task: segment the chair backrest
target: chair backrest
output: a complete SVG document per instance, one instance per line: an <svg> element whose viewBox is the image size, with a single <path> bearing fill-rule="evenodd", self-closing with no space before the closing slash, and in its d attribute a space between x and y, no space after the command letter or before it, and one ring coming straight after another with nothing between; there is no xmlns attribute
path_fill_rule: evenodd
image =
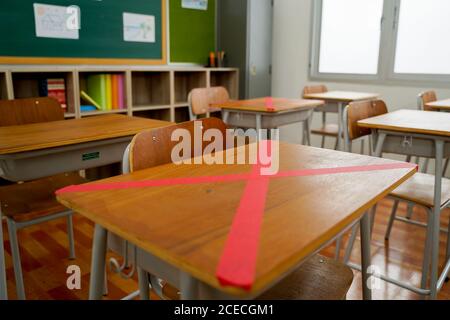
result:
<svg viewBox="0 0 450 320"><path fill-rule="evenodd" d="M311 86L305 86L303 90L303 97L308 94L310 94L323 93L328 92L328 88L324 85L315 85Z"/></svg>
<svg viewBox="0 0 450 320"><path fill-rule="evenodd" d="M348 139L352 141L358 138L371 134L371 129L358 126L357 122L365 119L377 116L388 113L387 107L384 101L380 100L376 100L372 101L359 101L350 103L346 108L345 115L346 113L346 118Z"/></svg>
<svg viewBox="0 0 450 320"><path fill-rule="evenodd" d="M59 102L52 98L45 97L41 98L18 99L14 100L0 100L0 126L11 126L53 121L64 120L64 112L59 103Z"/></svg>
<svg viewBox="0 0 450 320"><path fill-rule="evenodd" d="M230 99L228 91L223 87L212 87L210 88L201 88L193 89L190 93L188 98L190 107L191 120L195 120L198 115L203 115L208 112L212 112L219 111L219 109L215 109L210 107L211 104L218 103L223 103L229 101Z"/></svg>
<svg viewBox="0 0 450 320"><path fill-rule="evenodd" d="M141 132L134 137L126 153L124 157L124 163L128 161L128 166L124 165L124 171L128 172L132 172L149 168L160 165L167 164L172 162L171 156L173 147L179 143L178 141L172 141L171 137L173 132L178 129L185 129L189 131L191 138L191 152L194 152L194 122L201 122L203 132L209 129L217 129L222 133L223 141L223 151L226 147L226 133L227 127L223 121L217 118L207 118L188 122L175 125ZM201 152L203 153L204 148L211 142L203 142ZM202 154L195 154L192 156L198 156ZM192 158L189 155L185 158ZM127 152L129 153L127 160Z"/></svg>
<svg viewBox="0 0 450 320"><path fill-rule="evenodd" d="M433 111L433 109L426 106L427 103L433 102L437 101L437 96L435 91L427 91L419 94L418 99L418 109L420 110L429 111Z"/></svg>

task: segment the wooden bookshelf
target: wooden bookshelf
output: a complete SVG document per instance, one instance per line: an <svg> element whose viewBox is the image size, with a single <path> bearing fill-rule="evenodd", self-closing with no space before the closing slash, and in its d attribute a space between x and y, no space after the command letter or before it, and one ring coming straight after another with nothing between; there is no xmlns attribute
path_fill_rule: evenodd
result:
<svg viewBox="0 0 450 320"><path fill-rule="evenodd" d="M39 96L38 84L40 79L47 78L64 78L66 86L66 97L67 103L66 118L78 118L103 114L117 113L176 122L180 122L189 120L188 94L192 89L200 87L223 86L228 89L232 98L238 98L238 86L239 70L232 68L211 68L167 66L83 66L5 66L0 66L0 99L26 98ZM87 77L96 73L124 73L125 96L126 108L106 111L81 112L80 90L85 90Z"/></svg>
<svg viewBox="0 0 450 320"><path fill-rule="evenodd" d="M6 72L0 72L0 99L4 100L9 98L8 97L7 80L7 76Z"/></svg>

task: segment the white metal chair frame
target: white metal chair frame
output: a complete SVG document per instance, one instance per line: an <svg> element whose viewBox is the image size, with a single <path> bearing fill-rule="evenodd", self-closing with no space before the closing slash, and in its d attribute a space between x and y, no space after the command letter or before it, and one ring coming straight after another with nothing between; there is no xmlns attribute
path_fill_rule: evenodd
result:
<svg viewBox="0 0 450 320"><path fill-rule="evenodd" d="M62 212L38 218L23 222L17 222L13 219L7 216L5 217L7 222L9 238L11 250L17 294L17 298L20 300L26 300L25 292L19 246L17 234L18 230L35 225L65 217L67 220L67 227L69 247L69 259L75 259L75 251L72 215L73 217L73 211L69 210ZM7 299L6 286L6 275L0 282L5 282L0 284L0 299ZM3 237L1 237L2 242L0 252L0 268L4 267L4 258ZM3 216L0 205L0 236L3 236L2 227Z"/></svg>
<svg viewBox="0 0 450 320"><path fill-rule="evenodd" d="M385 237L386 240L388 240L395 220L401 221L413 225L426 228L426 241L424 251L424 255L422 267L422 275L420 289L405 282L390 278L384 275L374 275L385 281L424 296L430 295L431 290L427 289L428 277L430 267L431 237L432 213L430 208L422 206L427 212L428 221L427 224L412 220L409 218L397 217L396 214L398 207L400 201L408 203L408 216L409 214L409 210L415 205L421 205L417 203L398 198L392 195L388 196L394 200L394 203ZM357 270L361 270L361 267L349 262L352 251L358 230L359 225L355 224L348 242L344 257L344 263ZM348 127L348 110L349 106L347 106L344 111L344 138L345 148L347 152L351 152L351 146L352 142L349 138ZM446 261L449 261L450 257L450 220L449 223L449 230L441 229L442 232L448 233L446 253ZM450 270L443 270L442 275L438 282L438 290L440 290L445 282L446 276ZM371 227L373 229L376 210L376 206L372 210ZM450 200L441 206L441 211L446 208L450 208ZM372 156L373 150L370 150Z"/></svg>

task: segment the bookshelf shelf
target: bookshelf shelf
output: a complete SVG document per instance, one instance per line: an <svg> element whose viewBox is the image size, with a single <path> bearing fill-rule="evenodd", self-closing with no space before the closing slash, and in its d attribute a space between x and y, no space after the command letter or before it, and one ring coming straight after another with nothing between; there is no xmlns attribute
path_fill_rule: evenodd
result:
<svg viewBox="0 0 450 320"><path fill-rule="evenodd" d="M207 75L205 72L195 71L175 71L175 103L187 103L189 93L192 89L202 87L207 87Z"/></svg>
<svg viewBox="0 0 450 320"><path fill-rule="evenodd" d="M46 94L42 92L42 82L51 79L63 79L65 94L65 99L67 106L66 113L70 114L75 113L75 101L74 97L75 89L75 77L73 71L68 71L50 70L46 71L42 70L41 71L37 70L28 71L23 70L23 71L11 71L11 77L13 92L13 96L15 99L45 96ZM45 90L51 90L46 88Z"/></svg>
<svg viewBox="0 0 450 320"><path fill-rule="evenodd" d="M0 72L0 99L5 100L3 99L8 99L7 84L6 76L6 72Z"/></svg>
<svg viewBox="0 0 450 320"><path fill-rule="evenodd" d="M117 110L99 111L85 112L81 112L81 117L90 116L100 115L111 114L121 114L129 112L126 110L128 109L121 109Z"/></svg>
<svg viewBox="0 0 450 320"><path fill-rule="evenodd" d="M223 86L228 89L232 98L238 98L238 69L232 68L214 68L167 66L73 66L46 66L42 65L26 66L0 65L0 99L7 99L39 97L39 84L42 79L64 79L65 84L67 108L65 118L69 119L106 114L126 114L136 116L176 122L189 121L189 115L188 94L192 89L200 87ZM80 91L87 91L87 78L93 74L123 74L124 84L124 100L125 108L105 111L99 111L81 112L80 106L88 103L81 100Z"/></svg>

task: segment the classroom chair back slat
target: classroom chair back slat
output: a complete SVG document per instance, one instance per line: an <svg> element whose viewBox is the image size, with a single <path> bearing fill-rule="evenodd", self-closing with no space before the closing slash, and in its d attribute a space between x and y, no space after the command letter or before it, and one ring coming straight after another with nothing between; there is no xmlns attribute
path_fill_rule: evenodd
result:
<svg viewBox="0 0 450 320"><path fill-rule="evenodd" d="M0 100L0 126L10 126L46 122L64 120L64 112L59 103L59 102L52 98L45 97L41 98L18 99L14 100Z"/></svg>
<svg viewBox="0 0 450 320"><path fill-rule="evenodd" d="M201 150L194 150L194 134L195 122L201 122L203 132L209 129L215 129L221 132L223 139L223 151L226 146L226 133L227 127L223 121L217 118L207 118L194 121L187 122L167 127L150 130L142 132L135 136L130 145L129 152L129 171L132 172L170 163L172 162L172 151L175 145L182 141L172 141L172 135L176 129L183 129L190 133L191 141L191 151L195 157L200 155L195 153L202 153L206 146L212 142L203 142ZM192 155L182 155L183 158L191 158Z"/></svg>
<svg viewBox="0 0 450 320"><path fill-rule="evenodd" d="M348 138L351 141L367 135L371 134L371 130L368 128L363 128L357 125L358 121L388 113L387 107L384 101L380 100L375 100L373 101L363 101L353 102L348 105L346 109L347 118Z"/></svg>
<svg viewBox="0 0 450 320"><path fill-rule="evenodd" d="M203 115L209 112L216 112L221 110L219 109L209 107L212 104L224 103L230 100L229 94L227 90L223 87L213 87L211 88L200 88L194 89L190 92L189 96L189 100L191 115L191 120L193 120L199 115Z"/></svg>
<svg viewBox="0 0 450 320"><path fill-rule="evenodd" d="M427 91L420 94L419 93L418 100L418 106L419 110L429 111L433 111L433 109L428 107L427 106L428 103L437 101L437 96L435 91Z"/></svg>
<svg viewBox="0 0 450 320"><path fill-rule="evenodd" d="M328 88L324 85L315 85L311 86L305 86L303 90L303 97L308 94L312 94L323 93L328 92Z"/></svg>

